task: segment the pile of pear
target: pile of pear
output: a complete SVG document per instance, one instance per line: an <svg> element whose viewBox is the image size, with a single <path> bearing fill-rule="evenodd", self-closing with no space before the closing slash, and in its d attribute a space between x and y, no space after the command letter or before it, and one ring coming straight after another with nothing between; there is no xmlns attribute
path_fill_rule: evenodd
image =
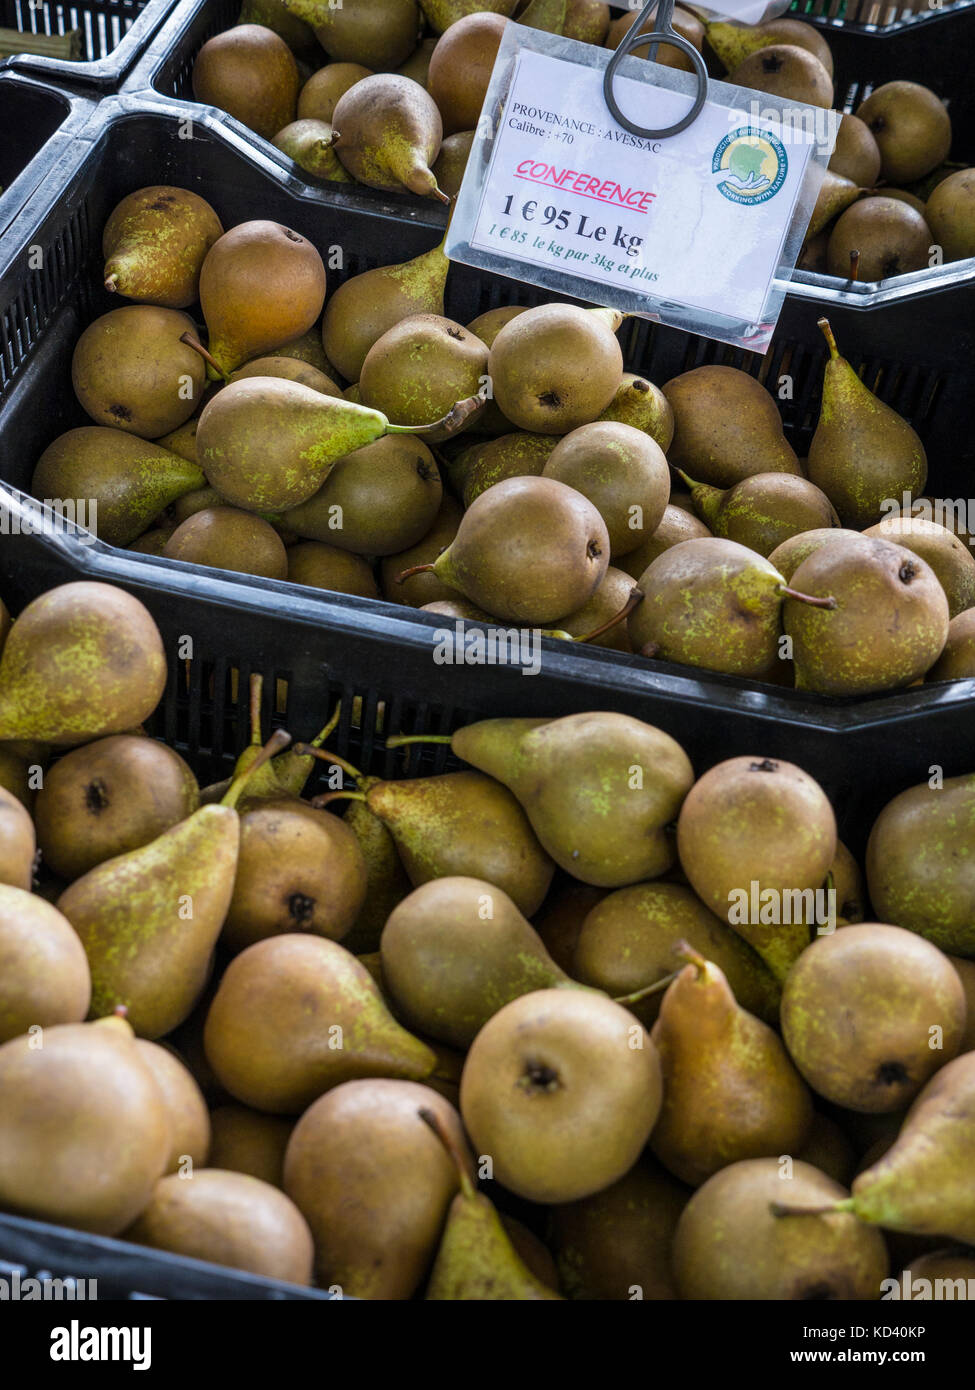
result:
<svg viewBox="0 0 975 1390"><path fill-rule="evenodd" d="M307 745L278 730L262 745L262 679L249 682L251 737L227 782L203 788L178 752L146 734L173 661L146 606L122 589L81 581L47 591L15 617L0 609L0 1210L344 1296L391 1300L878 1299L890 1274L933 1280L975 1275L975 890L969 829L975 817L975 773L905 789L876 818L862 867L837 836L836 811L817 780L797 765L762 756L729 758L696 775L687 751L665 730L604 710L550 718L492 718L458 728L448 740L462 770L382 781L328 750L340 710ZM388 734L389 750L426 740Z"/></svg>

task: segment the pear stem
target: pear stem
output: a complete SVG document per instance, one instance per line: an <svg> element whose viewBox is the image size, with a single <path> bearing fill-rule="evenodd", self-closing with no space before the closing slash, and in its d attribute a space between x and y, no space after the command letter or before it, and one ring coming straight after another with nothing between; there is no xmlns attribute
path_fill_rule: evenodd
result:
<svg viewBox="0 0 975 1390"><path fill-rule="evenodd" d="M309 753L315 753L327 740L337 727L340 719L342 706L341 701L338 701L334 712L327 724L316 736L309 745L302 744L301 748L307 748ZM338 761L333 755L332 761Z"/></svg>
<svg viewBox="0 0 975 1390"><path fill-rule="evenodd" d="M398 584L402 584L407 579L421 573L434 571L434 566L431 562L411 567L398 574L395 581Z"/></svg>
<svg viewBox="0 0 975 1390"><path fill-rule="evenodd" d="M295 747L295 752L301 755L311 756L322 762L337 766L344 771L359 784L363 779L363 774L350 763L338 755L331 753L312 744L298 743Z"/></svg>
<svg viewBox="0 0 975 1390"><path fill-rule="evenodd" d="M828 345L831 357L835 359L839 357L838 347L830 324L828 319L824 317L817 321L817 325L822 332Z"/></svg>
<svg viewBox="0 0 975 1390"><path fill-rule="evenodd" d="M818 1216L839 1213L855 1213L855 1199L851 1197L827 1205L811 1207L792 1206L788 1204L776 1202L770 1203L770 1211L775 1217L798 1216Z"/></svg>
<svg viewBox="0 0 975 1390"><path fill-rule="evenodd" d="M676 954L697 968L699 979L706 971L708 963L705 957L686 941L682 939L675 944L674 950Z"/></svg>
<svg viewBox="0 0 975 1390"><path fill-rule="evenodd" d="M255 771L288 746L291 742L291 735L283 729L277 729L271 736L249 767L232 781L220 804L230 808L235 807L245 786Z"/></svg>
<svg viewBox="0 0 975 1390"><path fill-rule="evenodd" d="M181 335L180 341L196 350L218 375L221 380L228 381L229 376L219 365L209 352L192 333L187 332Z"/></svg>
<svg viewBox="0 0 975 1390"><path fill-rule="evenodd" d="M250 744L258 748L261 744L261 713L263 686L263 676L259 673L252 673L250 680L250 699L249 710L251 734Z"/></svg>
<svg viewBox="0 0 975 1390"><path fill-rule="evenodd" d="M452 735L401 735L389 736L386 741L387 749L403 747L416 744L444 744L448 745L452 743Z"/></svg>
<svg viewBox="0 0 975 1390"><path fill-rule="evenodd" d="M461 1192L466 1199L476 1196L476 1190L472 1181L463 1155L453 1136L449 1133L440 1116L427 1107L422 1107L416 1112L441 1143L457 1170Z"/></svg>
<svg viewBox="0 0 975 1390"><path fill-rule="evenodd" d="M425 426L398 426L387 423L387 433L399 433L420 435L439 433L446 439L458 433L472 415L482 408L484 401L482 396L472 396L456 402L444 417Z"/></svg>
<svg viewBox="0 0 975 1390"><path fill-rule="evenodd" d="M625 605L618 613L598 627L590 632L573 640L584 643L589 642L609 631L628 618L628 617L644 599L644 592L637 587L633 587Z"/></svg>
<svg viewBox="0 0 975 1390"><path fill-rule="evenodd" d="M782 584L778 591L784 595L805 603L811 606L835 610L837 606L836 596L819 597L811 596L795 590Z"/></svg>
<svg viewBox="0 0 975 1390"><path fill-rule="evenodd" d="M105 290L111 293L117 292L118 275L113 273L106 278L104 282L104 286Z"/></svg>
<svg viewBox="0 0 975 1390"><path fill-rule="evenodd" d="M361 792L348 791L342 790L320 795L311 800L310 805L316 809L323 809L332 803L341 799L357 801L365 803L367 799L366 795Z"/></svg>
<svg viewBox="0 0 975 1390"><path fill-rule="evenodd" d="M850 252L851 273L849 278L853 282L857 282L859 278L860 252L857 248Z"/></svg>
<svg viewBox="0 0 975 1390"><path fill-rule="evenodd" d="M627 1006L638 1003L645 999L663 991L677 978L681 971L675 971L651 984L624 996L615 997L614 1002L623 1006Z"/></svg>

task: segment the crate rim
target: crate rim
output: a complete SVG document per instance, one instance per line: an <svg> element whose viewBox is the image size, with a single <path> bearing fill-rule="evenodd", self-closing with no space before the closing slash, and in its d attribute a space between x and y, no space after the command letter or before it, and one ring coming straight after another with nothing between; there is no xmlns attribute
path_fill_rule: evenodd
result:
<svg viewBox="0 0 975 1390"><path fill-rule="evenodd" d="M951 0L950 4L941 8L906 15L885 25L877 25L820 15L803 14L791 9L779 17L800 20L820 29L852 35L872 40L880 40L941 21L947 21L975 5L975 0Z"/></svg>
<svg viewBox="0 0 975 1390"><path fill-rule="evenodd" d="M113 50L99 59L71 62L41 55L23 54L13 55L4 62L3 67L67 85L94 88L97 93L106 94L117 90L142 56L162 24L179 4L181 0L148 0Z"/></svg>
<svg viewBox="0 0 975 1390"><path fill-rule="evenodd" d="M63 171L72 167L78 157L77 141L83 137L98 113L99 104L94 94L76 90L64 84L48 81L36 73L20 71L0 64L0 88L9 87L60 101L65 113L58 127L20 173L0 192L0 201L6 200L10 209L0 214L0 238L6 240L11 230L33 205L39 190L45 189L45 201L56 197L62 186ZM5 269L10 246L0 244L0 263Z"/></svg>

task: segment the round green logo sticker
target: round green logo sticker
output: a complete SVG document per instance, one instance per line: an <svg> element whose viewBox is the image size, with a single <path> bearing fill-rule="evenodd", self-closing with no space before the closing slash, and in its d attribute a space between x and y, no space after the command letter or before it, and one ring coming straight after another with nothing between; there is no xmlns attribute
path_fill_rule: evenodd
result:
<svg viewBox="0 0 975 1390"><path fill-rule="evenodd" d="M741 204L757 204L766 202L778 192L784 182L789 167L785 149L777 137L766 131L750 127L742 127L725 136L716 148L712 163L712 173L718 176L716 183L718 191L729 200Z"/></svg>

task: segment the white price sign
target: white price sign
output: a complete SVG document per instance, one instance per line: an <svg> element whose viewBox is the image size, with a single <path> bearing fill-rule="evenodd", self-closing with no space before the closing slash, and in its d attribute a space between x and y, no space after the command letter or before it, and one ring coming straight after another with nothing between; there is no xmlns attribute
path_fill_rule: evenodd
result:
<svg viewBox="0 0 975 1390"><path fill-rule="evenodd" d="M681 134L650 140L627 131L611 117L603 95L603 69L530 49L536 39L505 41L510 50L505 74L503 45L482 120L483 149L479 172L476 144L447 241L447 256L571 294L687 327L703 316L711 324L697 330L758 346L769 339L779 310L769 301L792 229L793 262L823 173L812 179L810 163L825 125L830 149L837 116L799 105L800 118L785 122L774 99L755 92L752 110L721 103L721 93L740 91L718 83L697 119ZM640 127L666 130L686 115L694 78L646 64L685 88L679 91L617 74L614 92L620 107ZM586 47L545 35L547 43L574 50ZM801 194L808 210L796 217Z"/></svg>

